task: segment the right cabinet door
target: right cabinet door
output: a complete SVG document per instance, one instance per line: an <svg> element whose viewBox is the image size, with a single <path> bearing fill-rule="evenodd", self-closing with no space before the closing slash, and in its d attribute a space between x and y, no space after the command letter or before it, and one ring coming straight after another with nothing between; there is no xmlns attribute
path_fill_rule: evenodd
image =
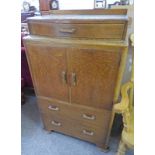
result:
<svg viewBox="0 0 155 155"><path fill-rule="evenodd" d="M73 48L68 52L69 54L69 59L71 77L71 102L76 104L80 104L88 106L90 106L98 108L104 108L110 110L112 109L112 104L114 93L115 86L117 78L119 67L121 55L119 51L107 51L103 49L102 50L98 49L81 49Z"/></svg>

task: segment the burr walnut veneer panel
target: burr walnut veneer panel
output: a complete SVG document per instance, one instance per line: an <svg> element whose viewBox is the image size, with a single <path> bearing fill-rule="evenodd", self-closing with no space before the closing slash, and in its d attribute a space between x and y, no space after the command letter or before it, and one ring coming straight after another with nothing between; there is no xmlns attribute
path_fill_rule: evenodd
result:
<svg viewBox="0 0 155 155"><path fill-rule="evenodd" d="M31 45L26 46L28 51L27 56L28 54L29 61L31 65L30 66L33 78L35 82L36 88L36 92L38 96L44 96L49 97L56 98L60 100L69 101L68 88L68 87L62 79L63 73L64 75L67 69L66 55L66 51L65 48L58 48L60 47L54 48L56 47L52 48L51 46L44 46L44 44L36 45L31 44Z"/></svg>
<svg viewBox="0 0 155 155"><path fill-rule="evenodd" d="M100 108L112 109L112 103L114 94L114 90L117 78L118 70L119 69L120 57L121 56L120 51L115 50L111 52L109 52L103 49L102 50L92 49L80 49L79 48L75 49L69 50L69 61L71 68L71 76L75 76L76 80L74 85L74 83L71 84L71 102L74 103L79 104Z"/></svg>

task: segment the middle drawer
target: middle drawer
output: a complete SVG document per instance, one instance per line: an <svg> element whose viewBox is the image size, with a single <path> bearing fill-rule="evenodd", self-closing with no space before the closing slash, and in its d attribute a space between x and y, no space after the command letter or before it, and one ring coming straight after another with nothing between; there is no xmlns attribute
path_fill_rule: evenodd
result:
<svg viewBox="0 0 155 155"><path fill-rule="evenodd" d="M63 118L64 117L74 119L72 120L82 121L86 124L90 124L96 126L96 125L99 127L107 126L107 124L106 123L110 121L111 115L111 111L106 110L102 109L98 109L90 107L78 105L76 104L63 103L65 102L60 103L57 101L56 101L49 99L43 99L39 97L38 99L38 103L40 111L43 114L47 114L53 116L58 116Z"/></svg>

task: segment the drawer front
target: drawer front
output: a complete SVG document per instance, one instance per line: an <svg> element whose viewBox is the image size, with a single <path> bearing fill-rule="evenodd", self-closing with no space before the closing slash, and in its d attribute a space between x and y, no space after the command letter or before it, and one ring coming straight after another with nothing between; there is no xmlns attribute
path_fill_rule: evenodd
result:
<svg viewBox="0 0 155 155"><path fill-rule="evenodd" d="M97 23L91 24L60 24L37 22L30 22L29 25L30 34L36 35L40 35L52 37L60 37L77 38L81 38L100 39L111 39L120 40L124 39L125 23L103 23L95 24Z"/></svg>
<svg viewBox="0 0 155 155"><path fill-rule="evenodd" d="M106 127L108 127L108 125L110 121L111 111L106 110L102 109L97 109L89 107L73 104L64 103L57 101L55 101L51 99L45 99L39 98L38 100L39 108L41 113L50 115L52 117L58 116L63 118L63 117L78 121L85 124L91 124L91 126Z"/></svg>
<svg viewBox="0 0 155 155"><path fill-rule="evenodd" d="M87 124L83 124L82 122L78 121L76 121L70 118L53 115L53 116L46 114L42 114L42 118L44 123L45 128L49 130L53 130L56 131L72 136L85 140L91 142L98 144L104 144L106 140L107 135L107 131L105 127L92 126Z"/></svg>

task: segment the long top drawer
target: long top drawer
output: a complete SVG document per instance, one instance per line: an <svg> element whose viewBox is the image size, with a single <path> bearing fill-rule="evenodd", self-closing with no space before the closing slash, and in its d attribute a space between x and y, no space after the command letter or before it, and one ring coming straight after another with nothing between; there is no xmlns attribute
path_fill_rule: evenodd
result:
<svg viewBox="0 0 155 155"><path fill-rule="evenodd" d="M39 35L51 37L56 37L61 38L59 37L68 38L76 38L97 39L102 39L123 40L125 39L127 27L127 23L128 19L126 15L49 15L45 16L33 17L28 19L30 34L35 35Z"/></svg>

